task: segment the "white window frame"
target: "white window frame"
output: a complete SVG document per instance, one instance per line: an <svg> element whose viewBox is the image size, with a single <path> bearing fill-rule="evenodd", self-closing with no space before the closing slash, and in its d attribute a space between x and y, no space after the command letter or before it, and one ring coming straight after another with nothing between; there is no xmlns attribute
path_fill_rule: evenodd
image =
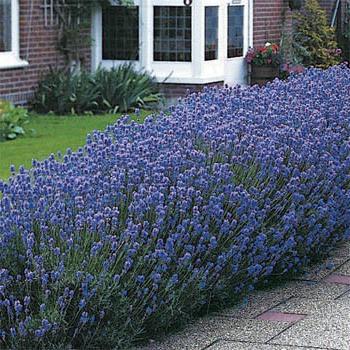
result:
<svg viewBox="0 0 350 350"><path fill-rule="evenodd" d="M183 6L183 0L134 0L135 5L139 5L140 25L140 50L139 61L135 62L135 67L145 69L153 74L159 82L183 84L203 84L222 81L230 85L237 84L247 84L247 69L244 57L227 58L227 5L244 5L244 55L253 42L253 6L254 0L195 0L192 4L192 62L164 61L153 61L153 29L154 6ZM218 60L204 61L205 49L205 26L205 6L219 6L218 41ZM100 66L108 69L123 63L123 61L102 60L102 37L101 8L92 13L92 36L93 40L92 51L92 69L95 70Z"/></svg>
<svg viewBox="0 0 350 350"><path fill-rule="evenodd" d="M19 0L11 0L11 51L0 52L0 69L7 69L24 67L28 65L28 62L21 59L20 57L19 34Z"/></svg>

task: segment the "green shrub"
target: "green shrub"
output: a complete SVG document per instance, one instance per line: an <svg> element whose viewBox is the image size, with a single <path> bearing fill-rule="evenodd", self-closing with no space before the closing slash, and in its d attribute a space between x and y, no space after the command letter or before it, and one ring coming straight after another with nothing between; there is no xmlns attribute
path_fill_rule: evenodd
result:
<svg viewBox="0 0 350 350"><path fill-rule="evenodd" d="M340 52L336 41L334 29L329 26L326 13L320 6L317 0L307 0L303 9L295 16L296 22L296 29L294 35L294 53L300 57L299 61L305 66L312 66L324 68L334 65L340 62Z"/></svg>
<svg viewBox="0 0 350 350"><path fill-rule="evenodd" d="M7 101L0 101L0 141L11 140L16 139L18 136L26 134L25 133L24 125L29 122L28 118L28 114L27 110L23 108L15 107L11 102Z"/></svg>
<svg viewBox="0 0 350 350"><path fill-rule="evenodd" d="M90 74L84 71L78 74L67 73L67 72L63 70L51 69L39 84L39 85L32 103L34 109L38 112L44 113L53 112L59 114L76 113L93 112L97 110L98 91L95 83Z"/></svg>
<svg viewBox="0 0 350 350"><path fill-rule="evenodd" d="M158 92L156 83L153 77L144 71L136 71L132 64L126 64L108 70L100 68L95 74L95 78L100 94L101 99L100 104L100 108L104 109L113 110L117 109L122 112L125 112L129 110L133 107L141 107L146 108L153 104L157 104L160 100L161 96Z"/></svg>
<svg viewBox="0 0 350 350"><path fill-rule="evenodd" d="M110 70L102 69L98 69L96 73L89 73L85 71L73 74L60 70L50 70L40 83L33 101L33 108L38 112L46 113L51 111L57 114L61 114L74 113L78 114L87 113L118 111L124 112L137 107L147 108L159 103L161 96L158 92L154 78L150 76L147 72L142 71L138 72L131 64L126 64Z"/></svg>

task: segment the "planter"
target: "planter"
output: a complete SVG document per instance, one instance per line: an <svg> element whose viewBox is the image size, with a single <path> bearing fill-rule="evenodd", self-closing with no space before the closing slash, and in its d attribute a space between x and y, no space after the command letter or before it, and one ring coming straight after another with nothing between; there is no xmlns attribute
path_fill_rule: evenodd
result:
<svg viewBox="0 0 350 350"><path fill-rule="evenodd" d="M303 4L303 0L289 0L289 6L291 10L300 10L302 8Z"/></svg>
<svg viewBox="0 0 350 350"><path fill-rule="evenodd" d="M263 85L268 82L273 80L277 77L279 77L279 67L267 65L262 66L256 65L252 64L254 65L251 65L251 75L250 84L253 85L257 84L259 85Z"/></svg>

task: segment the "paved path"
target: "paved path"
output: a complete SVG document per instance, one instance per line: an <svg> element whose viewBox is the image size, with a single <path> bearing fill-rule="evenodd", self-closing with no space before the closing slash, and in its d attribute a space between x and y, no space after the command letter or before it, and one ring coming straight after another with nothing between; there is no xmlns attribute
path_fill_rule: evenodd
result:
<svg viewBox="0 0 350 350"><path fill-rule="evenodd" d="M333 350L350 350L350 241L337 249L328 260L319 265L308 270L298 278L270 290L258 291L249 296L245 304L202 319L190 325L182 332L166 337L164 341L151 343L141 350L308 350L314 349Z"/></svg>

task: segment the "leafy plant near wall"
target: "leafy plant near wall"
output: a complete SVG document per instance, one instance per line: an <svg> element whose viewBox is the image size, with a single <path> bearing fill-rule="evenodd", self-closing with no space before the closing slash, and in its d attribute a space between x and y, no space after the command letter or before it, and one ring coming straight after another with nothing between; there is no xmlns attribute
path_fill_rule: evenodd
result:
<svg viewBox="0 0 350 350"><path fill-rule="evenodd" d="M63 70L55 69L50 69L46 76L39 83L32 105L36 111L42 113L53 112L60 115L69 113L78 114L86 112L93 112L97 110L98 106L97 102L99 94L95 83L91 74L84 71L77 73L68 73Z"/></svg>
<svg viewBox="0 0 350 350"><path fill-rule="evenodd" d="M115 111L125 112L133 108L140 107L145 108L152 107L160 102L161 96L158 91L157 85L153 77L144 71L137 71L132 64L126 64L110 70L99 69L94 73L89 73L83 70L80 72L65 72L65 70L58 70L51 69L47 75L40 82L32 104L35 110L42 113L53 112L60 115L70 113L77 114L101 112L117 112Z"/></svg>
<svg viewBox="0 0 350 350"><path fill-rule="evenodd" d="M329 26L327 19L326 13L320 6L317 0L307 0L303 9L294 16L295 22L295 30L293 40L293 53L303 65L324 68L334 65L340 62L340 56L341 52L338 48L334 29Z"/></svg>
<svg viewBox="0 0 350 350"><path fill-rule="evenodd" d="M17 137L25 134L25 130L24 125L29 123L27 110L23 108L16 107L8 101L0 101L0 142L3 141L16 139ZM32 132L35 130L31 130Z"/></svg>
<svg viewBox="0 0 350 350"><path fill-rule="evenodd" d="M154 78L144 71L136 71L131 64L126 64L121 66L110 69L112 70L99 69L95 75L95 80L100 96L99 106L102 109L114 110L117 106L119 112L125 112L136 106L146 108L158 103L161 98Z"/></svg>

